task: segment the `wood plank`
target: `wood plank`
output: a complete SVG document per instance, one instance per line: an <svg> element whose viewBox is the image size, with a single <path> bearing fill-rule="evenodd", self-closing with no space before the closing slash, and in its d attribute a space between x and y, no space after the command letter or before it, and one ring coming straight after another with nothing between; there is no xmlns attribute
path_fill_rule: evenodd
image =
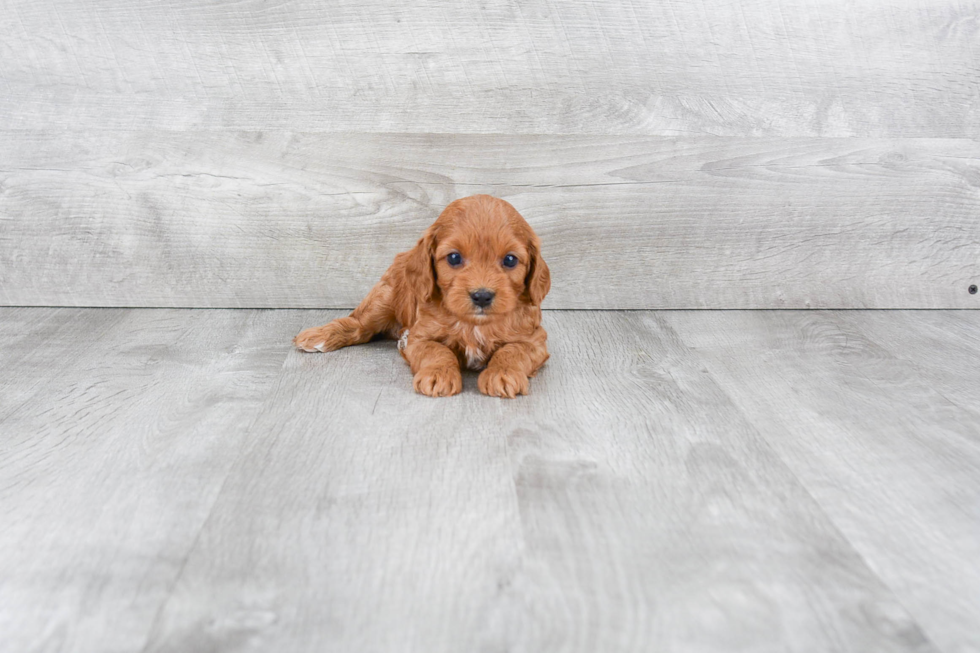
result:
<svg viewBox="0 0 980 653"><path fill-rule="evenodd" d="M976 351L980 330L980 312L885 312L670 313L663 317L698 354L707 369L790 468L872 568L895 593L933 642L943 651L970 651L980 649L980 568L980 414L976 400L980 390Z"/></svg>
<svg viewBox="0 0 980 653"><path fill-rule="evenodd" d="M245 645L256 650L309 651L419 651L480 650L480 643L507 635L486 618L499 601L502 579L520 567L520 526L506 442L497 423L507 407L475 392L476 375L466 373L467 394L443 402L414 394L410 371L389 340L322 355L291 353L252 433L242 460L228 481L166 606L160 613L145 651L231 650Z"/></svg>
<svg viewBox="0 0 980 653"><path fill-rule="evenodd" d="M126 312L117 310L94 310L83 313L71 308L0 308L0 401L0 425L10 415L30 401L42 402L46 399L36 399L39 395L46 398L50 384L81 365L91 365L92 361L86 350L78 351L75 344L96 342L112 333L126 317ZM63 347L46 346L49 342L61 343Z"/></svg>
<svg viewBox="0 0 980 653"><path fill-rule="evenodd" d="M977 364L977 352L980 348L980 311L929 311L904 314L890 312L850 314L843 314L844 321L864 337L887 351L891 356L906 363L908 369L913 373L919 385L930 389L932 398L946 407L950 404L975 415L980 424L980 412L976 407L980 389L980 368Z"/></svg>
<svg viewBox="0 0 980 653"><path fill-rule="evenodd" d="M545 308L980 308L980 296L966 292L980 277L980 197L977 193L980 143L971 140L739 139L555 136L246 133L86 133L8 132L0 157L0 305L48 305L252 307L354 307L399 252L406 250L451 199L483 191L509 199L541 234L554 282Z"/></svg>
<svg viewBox="0 0 980 653"><path fill-rule="evenodd" d="M980 100L974 83L980 74L980 41L977 37L975 4L958 0L850 2L802 0L786 5L718 0L602 3L590 0L480 3L419 0L394 6L383 0L336 1L327 8L314 0L269 4L252 0L216 0L182 9L167 3L132 3L125 0L11 1L0 16L0 122L11 128L124 129L194 129L491 133L624 133L658 135L923 137L961 137L980 133Z"/></svg>
<svg viewBox="0 0 980 653"><path fill-rule="evenodd" d="M253 311L93 310L1 309L0 324L27 324L34 348L18 365L0 367L0 388L26 378L34 396L13 403L0 396L0 624L4 651L139 651L233 461L238 457L240 443L288 349L288 337L304 320L300 313ZM69 328L51 329L53 319L70 317ZM29 325L31 315L37 316L36 329Z"/></svg>
<svg viewBox="0 0 980 653"><path fill-rule="evenodd" d="M438 401L412 394L409 372L390 342L379 342L326 355L291 354L238 463L228 479L155 627L146 651L288 650L293 651L598 651L741 650L936 651L807 493L659 316L651 314L548 313L553 357L532 385L532 395L507 402L478 395L473 374L465 376L463 395Z"/></svg>

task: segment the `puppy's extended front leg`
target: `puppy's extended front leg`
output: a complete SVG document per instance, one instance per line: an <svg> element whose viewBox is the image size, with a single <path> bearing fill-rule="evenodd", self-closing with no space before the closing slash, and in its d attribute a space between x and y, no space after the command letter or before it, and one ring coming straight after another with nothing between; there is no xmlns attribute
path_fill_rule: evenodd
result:
<svg viewBox="0 0 980 653"><path fill-rule="evenodd" d="M391 299L392 289L382 282L376 285L349 316L338 318L323 326L305 329L294 338L295 346L307 352L319 351L324 352L334 351L343 347L368 342L375 335L392 327L394 320L394 313Z"/></svg>
<svg viewBox="0 0 980 653"><path fill-rule="evenodd" d="M437 342L429 340L410 340L402 353L410 365L414 376L413 385L417 392L434 397L442 397L458 394L462 389L462 378L457 357L449 348Z"/></svg>
<svg viewBox="0 0 980 653"><path fill-rule="evenodd" d="M549 356L544 344L544 336L535 341L512 343L503 346L494 353L485 369L478 378L478 389L486 395L508 398L513 398L520 394L527 395L529 390L529 377L533 376Z"/></svg>

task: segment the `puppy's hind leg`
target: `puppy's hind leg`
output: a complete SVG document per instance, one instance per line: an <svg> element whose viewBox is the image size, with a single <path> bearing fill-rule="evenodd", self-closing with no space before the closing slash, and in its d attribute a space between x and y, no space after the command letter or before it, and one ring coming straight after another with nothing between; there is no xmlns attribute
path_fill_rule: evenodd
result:
<svg viewBox="0 0 980 653"><path fill-rule="evenodd" d="M391 299L391 289L386 284L378 283L368 294L361 303L349 316L338 318L323 326L305 329L294 338L293 342L296 347L307 352L329 352L348 346L368 342L375 335L391 328L394 321L394 315Z"/></svg>

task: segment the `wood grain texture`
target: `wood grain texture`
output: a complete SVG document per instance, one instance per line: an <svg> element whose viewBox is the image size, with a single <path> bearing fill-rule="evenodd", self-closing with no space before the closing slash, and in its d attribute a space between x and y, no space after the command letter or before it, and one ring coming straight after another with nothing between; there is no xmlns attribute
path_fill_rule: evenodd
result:
<svg viewBox="0 0 980 653"><path fill-rule="evenodd" d="M291 352L288 339L297 329L335 317L339 312L1 308L0 318L0 625L3 651L417 651L500 650L534 653L593 651L969 651L976 648L980 506L976 347L980 337L978 312L547 312L552 355L527 397L505 402L477 394L475 374L467 373L463 395L436 401L412 393L409 372L390 342L378 342L325 355Z"/></svg>
<svg viewBox="0 0 980 653"><path fill-rule="evenodd" d="M916 626L911 628L900 605L880 601L879 584L810 497L658 313L560 313L549 323L554 365L509 440L528 552L528 579L514 590L532 617L522 623L536 638L524 650L590 651L869 650L933 649Z"/></svg>
<svg viewBox="0 0 980 653"><path fill-rule="evenodd" d="M820 312L712 313L676 312L663 316L752 423L799 478L835 524L885 583L894 591L934 643L948 653L964 653L980 649L980 634L976 627L980 613L980 505L980 375L976 348L980 342L980 312Z"/></svg>
<svg viewBox="0 0 980 653"><path fill-rule="evenodd" d="M395 5L383 0L299 1L270 4L255 1L161 2L121 0L7 0L0 18L0 123L15 129L212 129L488 133L622 133L655 135L929 137L958 137L980 133L980 98L975 89L980 70L980 32L977 3L960 0L851 2L799 0L789 3L733 3L720 0L603 3L591 0L482 3L421 0Z"/></svg>
<svg viewBox="0 0 980 653"><path fill-rule="evenodd" d="M322 355L291 353L237 464L230 475L149 638L148 651L288 650L293 651L649 651L728 650L733 641L743 650L933 651L930 643L799 484L662 321L650 314L548 313L554 357L535 380L531 397L504 402L477 394L474 374L466 374L464 394L440 401L413 394L409 372L389 341Z"/></svg>
<svg viewBox="0 0 980 653"><path fill-rule="evenodd" d="M555 136L137 132L6 132L0 155L0 305L267 307L353 307L401 250L408 249L443 207L457 197L484 191L510 200L539 232L554 281L545 308L639 309L646 308L978 308L980 299L966 291L980 276L980 142L967 140L744 139Z"/></svg>
<svg viewBox="0 0 980 653"><path fill-rule="evenodd" d="M499 428L508 407L475 393L475 376L467 374L468 394L460 401L438 401L413 393L410 371L389 340L346 349L325 357L292 352L232 475L149 638L147 653L169 651L279 650L286 651L474 651L511 637L502 624L491 619L508 578L520 572L523 547L506 441ZM308 324L320 324L337 314L323 313Z"/></svg>
<svg viewBox="0 0 980 653"><path fill-rule="evenodd" d="M6 416L31 400L65 369L64 362L65 352L55 347L44 347L38 345L51 340L66 342L75 339L81 342L96 342L100 334L110 329L123 316L121 311L94 312L82 320L77 319L78 311L74 309L16 309L6 308L1 311L0 328L0 367L4 372L0 377L0 425Z"/></svg>
<svg viewBox="0 0 980 653"><path fill-rule="evenodd" d="M250 313L171 311L4 309L0 313L4 342L0 350L0 523L0 651L141 651L154 618L168 593L229 469L239 454L238 447L285 355L284 343L303 316L254 310Z"/></svg>

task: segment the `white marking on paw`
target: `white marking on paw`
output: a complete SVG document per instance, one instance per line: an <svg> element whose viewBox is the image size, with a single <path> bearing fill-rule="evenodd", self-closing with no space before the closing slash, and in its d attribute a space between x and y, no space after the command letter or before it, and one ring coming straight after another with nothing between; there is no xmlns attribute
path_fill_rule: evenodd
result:
<svg viewBox="0 0 980 653"><path fill-rule="evenodd" d="M318 351L322 352L325 351L321 348L325 345L325 341L314 346L314 349Z"/></svg>

